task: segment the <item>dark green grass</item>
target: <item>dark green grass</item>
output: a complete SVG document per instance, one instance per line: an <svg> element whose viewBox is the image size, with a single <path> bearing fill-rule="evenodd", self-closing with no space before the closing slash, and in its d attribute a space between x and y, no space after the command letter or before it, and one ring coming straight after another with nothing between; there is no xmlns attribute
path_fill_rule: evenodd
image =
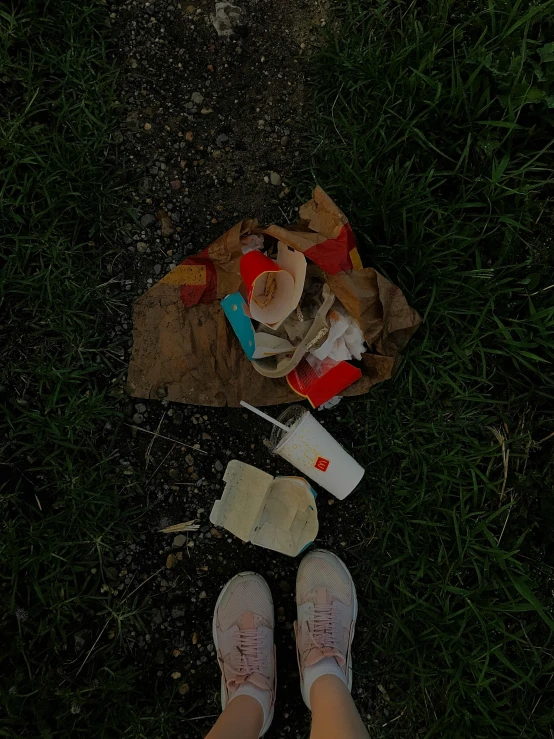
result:
<svg viewBox="0 0 554 739"><path fill-rule="evenodd" d="M314 141L314 173L350 216L361 239L363 257L399 283L425 319L395 380L346 407L342 421L359 435L359 448L370 472L364 513L367 546L354 552L359 560L356 576L363 609L373 627L371 641L357 644L357 670L371 671L390 696L389 714L371 717L374 736L551 737L553 668L552 439L542 442L554 429L554 327L552 250L553 89L553 3L478 2L467 12L462 4L435 0L413 4L354 0L341 6L339 36L329 42L318 63L322 81ZM128 533L103 424L118 417L108 381L119 372L98 316L110 317L110 306L100 274L120 201L107 155L112 120L114 72L106 61L102 36L105 14L93 1L58 0L54 3L28 2L0 11L0 222L2 237L0 413L1 633L0 735L8 737L171 736L175 725L173 704L151 705L149 695L133 693L136 677L124 664L118 630L140 619L140 599L111 599L103 590L115 543ZM76 673L70 638L81 626L115 631L114 647Z"/></svg>
<svg viewBox="0 0 554 739"><path fill-rule="evenodd" d="M113 186L113 170L107 157L114 118L114 71L107 60L102 34L106 31L106 12L94 1L57 0L50 3L29 0L0 8L0 231L1 235L0 330L0 558L1 562L0 737L47 737L164 735L171 707L151 709L149 695L133 696L134 674L121 661L120 629L137 618L140 592L131 597L115 599L103 590L115 544L128 534L127 522L120 508L123 486L116 486L110 442L101 435L105 424L118 419L109 379L120 374L100 320L111 321L111 304L101 274L110 248L109 239L122 212L122 195ZM94 665L73 652L74 633L83 627L96 634L114 630L113 649L102 647L102 660Z"/></svg>
<svg viewBox="0 0 554 739"><path fill-rule="evenodd" d="M357 645L358 670L373 672L390 696L389 715L372 716L374 736L509 737L551 737L553 716L554 622L552 535L552 454L554 423L554 257L552 249L552 174L554 163L554 3L474 2L468 10L463 3L435 0L409 2L340 2L337 24L317 62L318 78L312 176L338 200L360 236L362 259L398 282L425 319L396 378L348 407L341 420L360 433L359 446L369 470L366 500L367 545L358 551L357 582L372 629L372 639Z"/></svg>

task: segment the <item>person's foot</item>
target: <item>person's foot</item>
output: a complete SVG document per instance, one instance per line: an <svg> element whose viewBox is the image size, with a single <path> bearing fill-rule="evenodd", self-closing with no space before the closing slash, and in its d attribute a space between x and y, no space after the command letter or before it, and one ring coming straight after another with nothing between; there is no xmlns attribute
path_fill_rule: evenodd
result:
<svg viewBox="0 0 554 739"><path fill-rule="evenodd" d="M222 710L237 695L248 695L254 698L261 704L264 714L264 721L260 736L267 732L273 717L276 685L275 670L274 625L274 613L272 597L268 585L262 577L254 573L244 572L231 579L224 587L215 606L213 622L213 638L222 674L221 687Z"/></svg>
<svg viewBox="0 0 554 739"><path fill-rule="evenodd" d="M351 576L346 566L336 555L324 550L314 550L303 559L298 570L296 589L297 617L295 628L302 697L310 709L310 690L316 679L325 674L334 674L344 681L350 691L352 684L352 661L351 648L358 608L355 587Z"/></svg>

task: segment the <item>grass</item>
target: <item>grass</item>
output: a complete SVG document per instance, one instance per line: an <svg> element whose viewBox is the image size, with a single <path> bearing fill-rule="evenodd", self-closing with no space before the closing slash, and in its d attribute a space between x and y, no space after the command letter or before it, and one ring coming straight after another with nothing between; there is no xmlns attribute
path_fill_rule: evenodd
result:
<svg viewBox="0 0 554 739"><path fill-rule="evenodd" d="M31 0L0 8L0 229L2 233L0 290L2 365L0 369L0 471L1 649L0 737L143 736L146 729L161 736L169 709L153 711L149 696L133 696L133 675L116 650L104 650L101 665L93 667L74 651L74 633L83 628L115 630L124 619L133 619L138 605L133 598L122 604L103 591L113 559L113 545L127 535L127 519L121 509L122 491L116 484L109 436L103 427L119 417L109 380L121 373L101 323L110 320L110 300L102 275L110 252L109 236L123 207L108 154L114 118L114 71L107 59L104 41L106 13L95 1L57 0L48 4Z"/></svg>
<svg viewBox="0 0 554 739"><path fill-rule="evenodd" d="M357 434L359 452L369 467L365 514L368 545L358 552L357 580L372 629L371 641L358 647L358 670L371 672L390 694L389 717L373 716L373 736L472 737L551 737L554 716L551 699L554 653L552 470L554 391L554 353L552 172L554 168L554 3L503 2L462 4L445 0L407 2L350 0L339 2L338 21L316 63L316 109L313 127L312 176L337 199L354 224L364 261L398 282L425 319L394 381L378 387L342 413L342 433Z"/></svg>
<svg viewBox="0 0 554 739"><path fill-rule="evenodd" d="M312 143L312 173L352 218L364 259L400 284L425 319L395 379L344 407L337 432L354 435L370 473L360 525L367 531L367 546L353 551L358 560L356 579L372 635L366 644L357 642L357 670L371 673L389 694L388 717L370 710L373 737L551 737L554 614L552 460L554 421L554 340L552 214L554 75L554 1L537 4L505 0L464 4L439 0L420 2L341 0L335 29L314 65L319 80ZM122 369L104 333L114 307L105 283L112 234L124 203L108 151L115 119L114 72L105 54L106 10L93 0L29 1L0 9L0 224L2 232L0 293L2 362L0 369L0 560L1 636L0 737L173 737L178 721L171 701L141 690L117 637L126 624L140 623L140 597L113 599L107 591L116 543L129 535L129 523L114 468L111 426L119 419L114 381ZM113 648L108 645L94 663L73 652L73 637L81 628L114 632Z"/></svg>

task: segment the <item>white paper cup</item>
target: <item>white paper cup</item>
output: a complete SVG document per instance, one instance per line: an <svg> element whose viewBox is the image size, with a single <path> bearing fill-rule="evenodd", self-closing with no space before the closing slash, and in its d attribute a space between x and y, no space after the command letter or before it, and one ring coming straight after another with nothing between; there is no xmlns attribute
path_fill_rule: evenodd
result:
<svg viewBox="0 0 554 739"><path fill-rule="evenodd" d="M271 439L273 453L278 454L311 479L339 499L344 499L354 490L365 474L364 470L320 424L310 413L300 406L291 406L277 419L291 428L288 432L275 427Z"/></svg>

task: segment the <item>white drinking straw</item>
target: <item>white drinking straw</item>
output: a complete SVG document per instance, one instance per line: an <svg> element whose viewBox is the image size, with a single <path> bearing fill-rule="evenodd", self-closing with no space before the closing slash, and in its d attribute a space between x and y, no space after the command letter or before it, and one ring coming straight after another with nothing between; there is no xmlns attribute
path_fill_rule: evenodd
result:
<svg viewBox="0 0 554 739"><path fill-rule="evenodd" d="M241 400L240 405L244 407L278 427L287 432L289 432L290 428L276 419L268 415L257 408Z"/></svg>

